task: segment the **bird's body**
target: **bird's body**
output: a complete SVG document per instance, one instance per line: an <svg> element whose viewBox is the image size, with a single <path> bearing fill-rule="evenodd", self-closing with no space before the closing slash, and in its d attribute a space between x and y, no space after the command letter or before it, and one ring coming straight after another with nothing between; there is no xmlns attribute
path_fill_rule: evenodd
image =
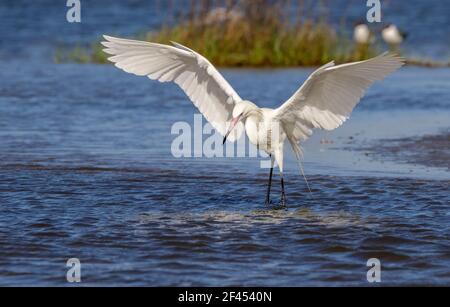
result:
<svg viewBox="0 0 450 307"><path fill-rule="evenodd" d="M275 123L274 120L275 113L273 109L262 108L255 112L246 119L244 124L246 133L251 143L267 153L272 154L275 146L277 145L272 142L272 125Z"/></svg>
<svg viewBox="0 0 450 307"><path fill-rule="evenodd" d="M275 159L281 172L283 172L283 163L284 143L287 135L281 127L280 121L276 119L276 110L268 108L260 108L246 119L244 123L246 134L250 142L259 149L264 151ZM244 104L249 102L243 101Z"/></svg>
<svg viewBox="0 0 450 307"><path fill-rule="evenodd" d="M199 110L218 132L224 135L224 140L235 141L245 132L251 143L272 156L272 165L266 202L270 204L270 191L274 162L277 162L280 172L282 189L281 204L285 204L286 197L284 192L283 165L284 143L288 140L298 160L302 155L300 143L309 137L314 129L334 130L345 122L368 88L376 81L382 79L402 66L404 60L393 54L386 53L370 60L335 66L334 62L329 63L316 70L293 96L277 109L260 108L252 102L242 99L208 60L191 49L176 43L172 46L105 36L106 41L101 43L106 47L105 52L112 55L109 59L119 68L127 72L162 82L176 82Z"/></svg>
<svg viewBox="0 0 450 307"><path fill-rule="evenodd" d="M397 26L393 24L390 24L384 28L381 33L383 39L388 45L393 46L398 46L403 43L404 39L405 39L406 35L399 30Z"/></svg>

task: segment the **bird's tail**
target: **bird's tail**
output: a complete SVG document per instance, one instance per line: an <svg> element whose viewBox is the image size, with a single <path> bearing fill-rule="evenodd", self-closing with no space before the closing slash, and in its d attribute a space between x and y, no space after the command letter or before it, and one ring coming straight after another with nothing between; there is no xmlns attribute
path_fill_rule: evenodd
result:
<svg viewBox="0 0 450 307"><path fill-rule="evenodd" d="M302 163L303 153L301 148L299 144L293 140L292 141L289 137L288 139L289 141L296 157L296 159L298 163L299 169L304 179L310 195L312 196L312 192L309 185L308 181L304 172L304 169Z"/></svg>

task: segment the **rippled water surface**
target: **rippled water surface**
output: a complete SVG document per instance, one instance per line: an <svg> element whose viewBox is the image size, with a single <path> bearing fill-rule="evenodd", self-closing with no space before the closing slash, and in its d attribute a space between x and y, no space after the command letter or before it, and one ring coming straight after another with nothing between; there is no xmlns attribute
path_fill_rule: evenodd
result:
<svg viewBox="0 0 450 307"><path fill-rule="evenodd" d="M260 158L174 158L171 153L172 126L177 120L193 124L195 109L179 89L126 74L110 66L88 65L55 65L46 57L31 59L18 51L18 58L4 48L0 54L0 207L0 285L66 285L66 260L78 257L82 264L82 285L180 285L225 286L229 285L272 286L366 285L367 259L378 258L382 265L382 285L450 285L449 145L448 132L450 125L450 70L407 67L372 88L346 124L332 133L318 132L304 144L306 174L313 192L310 196L290 152L286 150L286 182L289 210L273 210L263 205L268 170L260 168ZM275 107L288 98L309 75L311 69L281 70L224 70L224 75L241 95L263 106ZM279 201L279 181L275 176L272 201ZM12 48L22 49L20 41Z"/></svg>

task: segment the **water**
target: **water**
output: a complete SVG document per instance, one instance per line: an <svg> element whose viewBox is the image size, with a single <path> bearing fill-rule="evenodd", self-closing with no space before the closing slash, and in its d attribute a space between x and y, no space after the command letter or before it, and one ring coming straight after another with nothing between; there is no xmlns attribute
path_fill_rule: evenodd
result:
<svg viewBox="0 0 450 307"><path fill-rule="evenodd" d="M110 66L65 64L52 65L48 52L59 38L56 32L49 31L48 37L36 47L17 53L11 50L23 49L24 41L20 39L1 51L0 118L0 285L66 285L66 261L76 256L82 263L82 285L166 285L226 286L230 285L269 286L366 285L367 259L378 258L382 264L382 285L448 285L450 281L448 130L450 126L450 70L407 67L372 88L346 124L332 133L318 132L304 144L306 173L313 191L310 196L292 157L287 151L286 180L289 209L285 211L270 210L263 205L268 173L255 158L175 158L171 155L172 125L179 120L193 123L194 108L177 86L160 84L125 74ZM224 75L242 96L268 107L274 107L289 97L308 76L312 69L282 70L224 70ZM134 16L135 6L123 5L123 16ZM277 176L273 192L274 203L280 199ZM30 37L35 30L24 25L22 37ZM97 24L114 24L112 18L96 19ZM10 35L5 30L0 32L2 38ZM140 26L134 19L131 28Z"/></svg>

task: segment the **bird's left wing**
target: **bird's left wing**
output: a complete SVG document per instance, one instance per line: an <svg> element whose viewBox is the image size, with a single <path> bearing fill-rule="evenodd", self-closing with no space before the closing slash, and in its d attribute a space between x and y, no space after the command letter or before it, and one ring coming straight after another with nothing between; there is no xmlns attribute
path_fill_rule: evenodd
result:
<svg viewBox="0 0 450 307"><path fill-rule="evenodd" d="M276 111L275 119L280 121L291 143L297 143L308 138L311 134L314 127L326 130L334 130L346 121L354 108L363 96L368 88L376 81L381 80L404 65L404 59L392 53L385 53L377 57L364 61L335 66L332 62L316 70L293 96L280 107Z"/></svg>
<svg viewBox="0 0 450 307"><path fill-rule="evenodd" d="M227 126L232 118L232 112L235 104L242 100L231 86L208 60L196 52L177 43L173 43L175 47L161 44L111 37L105 35L102 44L106 47L105 52L113 56L108 59L119 68L126 72L145 77L162 82L175 82L188 96L193 103L217 131L224 135L227 130ZM238 139L242 133L242 127L238 127L228 138L232 141Z"/></svg>

